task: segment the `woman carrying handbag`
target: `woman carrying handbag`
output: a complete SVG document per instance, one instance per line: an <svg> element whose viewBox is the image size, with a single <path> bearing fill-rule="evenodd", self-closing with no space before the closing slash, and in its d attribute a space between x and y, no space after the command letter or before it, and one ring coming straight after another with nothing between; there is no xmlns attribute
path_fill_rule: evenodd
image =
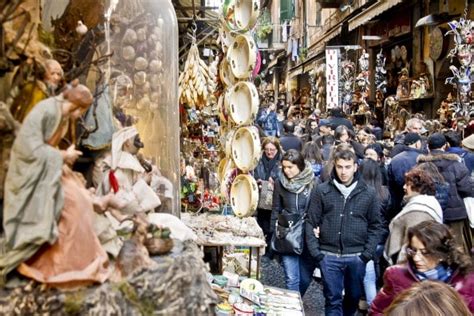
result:
<svg viewBox="0 0 474 316"><path fill-rule="evenodd" d="M259 187L259 200L257 208L257 213L256 217L258 225L261 227L264 234L267 245L265 255L269 258L273 257L270 246L271 238L271 217L273 201L274 184L278 179L280 174L282 151L278 138L271 136L264 138L262 142L262 151L263 153L257 167L253 170L253 175Z"/></svg>
<svg viewBox="0 0 474 316"><path fill-rule="evenodd" d="M299 291L302 297L310 284L315 266L305 244L304 237L304 223L308 206L315 179L313 171L310 163L305 161L300 152L290 149L282 156L282 172L279 178L275 183L273 202L271 227L273 231L271 244L272 250L280 254L285 272L285 281L287 289Z"/></svg>

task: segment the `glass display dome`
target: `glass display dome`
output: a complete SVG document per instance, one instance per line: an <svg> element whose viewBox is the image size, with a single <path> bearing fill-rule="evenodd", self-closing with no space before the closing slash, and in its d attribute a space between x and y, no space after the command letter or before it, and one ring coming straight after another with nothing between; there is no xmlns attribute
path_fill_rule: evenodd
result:
<svg viewBox="0 0 474 316"><path fill-rule="evenodd" d="M51 32L60 48L70 51L75 61L69 63L71 70L65 74L72 76L75 70L79 78L98 93L106 94L110 104L108 113L93 113L100 128L110 123L116 128L118 119L123 125L135 125L145 146L141 152L156 165L160 173L170 181L162 184L158 189L168 191L164 194L170 198L167 205L162 205L161 210L179 216L180 209L179 190L180 186L179 167L179 142L178 71L178 25L175 11L170 0L114 0L93 2L85 1L81 4L76 4L68 1L44 0L42 17L45 30ZM68 33L61 36L57 34L67 23L78 23L77 32L80 24L87 26L85 34L75 34L70 38ZM82 5L80 14L73 15L74 5ZM91 63L86 71L80 71L82 62ZM101 148L100 144L89 144L92 149ZM103 11L97 18L97 8ZM97 7L88 9L85 5ZM66 40L70 41L69 46L65 44ZM61 53L54 56L60 59ZM86 51L80 55L81 50Z"/></svg>

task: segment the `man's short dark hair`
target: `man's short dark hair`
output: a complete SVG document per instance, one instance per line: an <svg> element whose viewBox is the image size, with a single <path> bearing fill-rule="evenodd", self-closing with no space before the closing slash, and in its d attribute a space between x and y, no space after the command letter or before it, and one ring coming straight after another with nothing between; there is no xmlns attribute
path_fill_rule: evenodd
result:
<svg viewBox="0 0 474 316"><path fill-rule="evenodd" d="M336 149L335 153L334 154L334 163L338 162L336 161L341 159L344 160L353 160L355 164L356 162L357 164L357 157L354 151L348 149L338 150Z"/></svg>
<svg viewBox="0 0 474 316"><path fill-rule="evenodd" d="M305 161L303 155L298 151L294 149L290 149L283 155L282 160L283 161L288 161L292 163L293 164L297 165L298 169L302 172L305 168Z"/></svg>
<svg viewBox="0 0 474 316"><path fill-rule="evenodd" d="M461 147L461 145L462 139L460 134L454 131L447 131L444 135L450 147Z"/></svg>
<svg viewBox="0 0 474 316"><path fill-rule="evenodd" d="M446 140L445 136L441 133L437 132L438 133L433 133L428 139L428 146L430 150L440 149L441 148L446 144Z"/></svg>
<svg viewBox="0 0 474 316"><path fill-rule="evenodd" d="M337 107L330 109L330 115L333 117L344 117L344 113L342 109L343 108Z"/></svg>
<svg viewBox="0 0 474 316"><path fill-rule="evenodd" d="M321 141L323 146L324 145L329 145L327 144L333 145L335 142L335 137L333 135L329 134L330 135L326 135L322 136Z"/></svg>
<svg viewBox="0 0 474 316"><path fill-rule="evenodd" d="M285 133L293 133L295 129L295 125L293 121L285 120L283 123L283 128Z"/></svg>

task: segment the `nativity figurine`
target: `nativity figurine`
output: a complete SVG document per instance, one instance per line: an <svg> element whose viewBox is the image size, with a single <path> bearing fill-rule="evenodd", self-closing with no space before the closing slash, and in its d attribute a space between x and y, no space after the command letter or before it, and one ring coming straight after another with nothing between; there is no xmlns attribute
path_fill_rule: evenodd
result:
<svg viewBox="0 0 474 316"><path fill-rule="evenodd" d="M67 130L70 120L81 116L93 102L92 94L86 86L73 82L61 95L43 100L37 104L26 117L13 145L9 167L5 183L4 219L3 224L5 235L1 245L0 262L1 284L5 284L7 275L15 269L22 275L40 282L60 287L67 287L105 281L110 276L108 257L93 230L93 220L94 212L103 212L110 207L119 208L125 206L111 194L98 198L85 188L83 178L72 171L71 166L81 154L72 144L67 150L59 150L57 146Z"/></svg>

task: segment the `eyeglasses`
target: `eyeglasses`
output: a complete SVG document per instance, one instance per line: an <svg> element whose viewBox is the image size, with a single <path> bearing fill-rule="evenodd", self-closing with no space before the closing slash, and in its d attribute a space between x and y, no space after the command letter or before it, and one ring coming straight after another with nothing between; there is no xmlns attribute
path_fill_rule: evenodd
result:
<svg viewBox="0 0 474 316"><path fill-rule="evenodd" d="M423 256L426 256L430 254L430 253L428 250L424 249L414 249L410 247L407 247L406 250L407 255L411 257L415 257L414 256L419 253L420 254Z"/></svg>
<svg viewBox="0 0 474 316"><path fill-rule="evenodd" d="M278 150L275 148L264 148L264 151L267 152L275 152Z"/></svg>

